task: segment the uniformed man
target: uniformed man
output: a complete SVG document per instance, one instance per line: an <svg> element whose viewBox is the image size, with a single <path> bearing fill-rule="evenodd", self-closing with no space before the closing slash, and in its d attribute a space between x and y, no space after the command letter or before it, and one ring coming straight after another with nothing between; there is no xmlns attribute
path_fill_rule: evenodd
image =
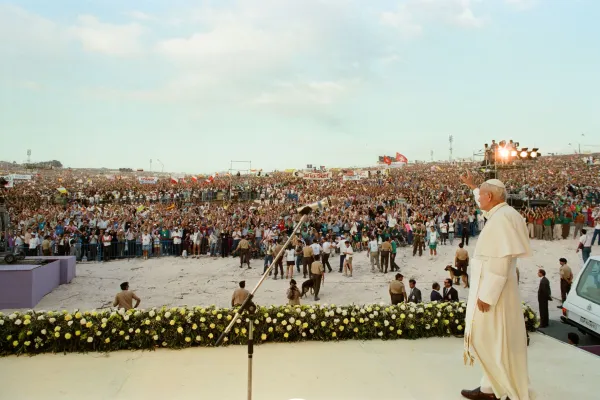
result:
<svg viewBox="0 0 600 400"><path fill-rule="evenodd" d="M384 273L387 273L390 258L390 254L392 249L392 246L390 242L390 238L389 237L382 243L381 248L381 253L380 272L382 269Z"/></svg>
<svg viewBox="0 0 600 400"><path fill-rule="evenodd" d="M242 239L238 244L237 248L238 248L240 259L240 267L241 269L245 261L249 267L246 268L251 269L250 264L250 257L249 252L250 244L248 240L247 239L247 235L242 238Z"/></svg>
<svg viewBox="0 0 600 400"><path fill-rule="evenodd" d="M464 248L464 244L461 242L455 254L455 267L463 273L463 274L467 272L467 268L469 264L469 256L468 251ZM460 277L456 277L456 284L460 284Z"/></svg>
<svg viewBox="0 0 600 400"><path fill-rule="evenodd" d="M314 300L319 302L320 298L318 296L320 289L322 280L324 280L324 269L323 264L318 260L314 260L311 265L311 279L313 280Z"/></svg>
<svg viewBox="0 0 600 400"><path fill-rule="evenodd" d="M278 272L278 268L280 273L282 280L283 278L283 253L278 259L274 267L274 280L277 280ZM273 257L275 258L283 248L283 245L278 241L274 248L273 249Z"/></svg>
<svg viewBox="0 0 600 400"><path fill-rule="evenodd" d="M311 271L309 268L311 267L313 260L314 253L312 248L307 242L307 245L303 248L302 253L303 251L303 275L306 280L307 274L311 275Z"/></svg>
<svg viewBox="0 0 600 400"><path fill-rule="evenodd" d="M402 281L404 276L400 273L397 273L394 280L391 281L389 287L389 292L391 299L392 306L405 301L406 293L404 284Z"/></svg>
<svg viewBox="0 0 600 400"><path fill-rule="evenodd" d="M413 256L415 256L418 250L420 256L422 256L424 248L424 239L426 235L426 231L421 222L419 220L416 227L413 232Z"/></svg>
<svg viewBox="0 0 600 400"><path fill-rule="evenodd" d="M245 281L240 281L239 284L239 288L235 289L235 290L232 297L232 307L241 306L246 299L249 295L250 293L249 291L245 289Z"/></svg>
<svg viewBox="0 0 600 400"><path fill-rule="evenodd" d="M570 290L573 279L573 275L572 271L565 258L559 258L560 267L559 269L560 279L561 299L563 303L565 302L568 294ZM558 308L562 308L562 304L556 307Z"/></svg>

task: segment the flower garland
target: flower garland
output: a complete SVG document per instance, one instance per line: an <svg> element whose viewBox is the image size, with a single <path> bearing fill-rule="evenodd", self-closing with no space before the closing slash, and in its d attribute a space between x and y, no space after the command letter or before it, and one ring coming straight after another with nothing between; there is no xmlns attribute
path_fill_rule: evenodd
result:
<svg viewBox="0 0 600 400"><path fill-rule="evenodd" d="M117 310L60 312L31 310L24 313L0 314L0 355L99 351L104 352L126 349L183 348L195 346L214 346L215 341L235 315L235 309L211 307L165 308L145 310ZM416 304L410 303L393 306L383 304L338 306L334 305L272 306L258 308L254 318L254 339L256 343L278 342L347 340L396 339L403 338L412 339L463 335L466 306L464 302L433 302ZM246 344L248 339L247 316L237 320L234 328L226 340L226 344ZM539 324L536 314L528 305L523 305L524 322L528 331L535 331Z"/></svg>

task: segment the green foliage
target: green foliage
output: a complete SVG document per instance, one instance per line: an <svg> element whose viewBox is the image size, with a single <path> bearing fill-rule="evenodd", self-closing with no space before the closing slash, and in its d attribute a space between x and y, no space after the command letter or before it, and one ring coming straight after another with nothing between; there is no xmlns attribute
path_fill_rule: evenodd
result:
<svg viewBox="0 0 600 400"><path fill-rule="evenodd" d="M145 310L81 311L42 312L31 311L6 315L0 314L0 355L98 351L103 352L127 349L153 349L159 347L178 349L195 346L214 346L215 341L235 315L235 309L221 309L213 307L167 308ZM466 306L464 302L446 303L433 303L389 305L351 305L347 306L325 305L281 306L259 307L253 318L255 326L254 339L256 343L279 342L348 340L397 339L412 339L463 335ZM248 337L247 326L248 316L239 318L225 344L246 344ZM537 316L529 306L523 305L524 320L528 331L535 331L538 325Z"/></svg>

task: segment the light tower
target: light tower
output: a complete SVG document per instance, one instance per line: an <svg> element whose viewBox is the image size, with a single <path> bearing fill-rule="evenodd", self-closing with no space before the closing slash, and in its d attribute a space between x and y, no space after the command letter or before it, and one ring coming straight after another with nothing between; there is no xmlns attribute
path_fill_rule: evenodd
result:
<svg viewBox="0 0 600 400"><path fill-rule="evenodd" d="M31 149L28 149L27 152L27 163L30 164L31 162Z"/></svg>
<svg viewBox="0 0 600 400"><path fill-rule="evenodd" d="M432 163L434 160L434 152L432 149L430 152L431 160Z"/></svg>
<svg viewBox="0 0 600 400"><path fill-rule="evenodd" d="M453 156L453 135L449 135L449 161L452 162Z"/></svg>

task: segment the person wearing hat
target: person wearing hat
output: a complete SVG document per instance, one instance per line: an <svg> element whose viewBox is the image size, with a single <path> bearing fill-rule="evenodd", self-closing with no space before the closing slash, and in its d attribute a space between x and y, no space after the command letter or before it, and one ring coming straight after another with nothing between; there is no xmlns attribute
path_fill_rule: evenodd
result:
<svg viewBox="0 0 600 400"><path fill-rule="evenodd" d="M529 400L529 377L527 363L527 337L518 285L516 269L518 259L532 256L526 223L518 212L506 203L507 193L504 185L498 178L485 181L478 189L474 183L472 175L468 172L460 180L473 190L474 199L488 221L481 233L471 260L471 287L468 298L465 319L464 350L464 362L472 365L476 357L482 366L483 374L479 387L473 390L461 390L462 397L473 400L494 400L502 398Z"/></svg>
<svg viewBox="0 0 600 400"><path fill-rule="evenodd" d="M240 259L240 268L242 268L244 263L247 263L248 267L246 268L251 269L250 264L250 256L249 251L250 247L250 243L247 239L247 235L244 235L237 245L238 250Z"/></svg>
<svg viewBox="0 0 600 400"><path fill-rule="evenodd" d="M406 293L405 287L403 282L403 277L404 277L401 273L397 273L394 280L391 281L389 285L389 292L391 300L392 305L396 305L405 301Z"/></svg>
<svg viewBox="0 0 600 400"><path fill-rule="evenodd" d="M293 279L291 279L290 282L290 286L287 291L286 296L288 300L288 304L291 305L301 305L300 301L301 293L297 286L297 282Z"/></svg>
<svg viewBox="0 0 600 400"><path fill-rule="evenodd" d="M239 282L239 288L235 289L233 293L232 300L232 307L241 306L248 296L249 296L250 292L246 289L245 288L245 281L243 280Z"/></svg>

